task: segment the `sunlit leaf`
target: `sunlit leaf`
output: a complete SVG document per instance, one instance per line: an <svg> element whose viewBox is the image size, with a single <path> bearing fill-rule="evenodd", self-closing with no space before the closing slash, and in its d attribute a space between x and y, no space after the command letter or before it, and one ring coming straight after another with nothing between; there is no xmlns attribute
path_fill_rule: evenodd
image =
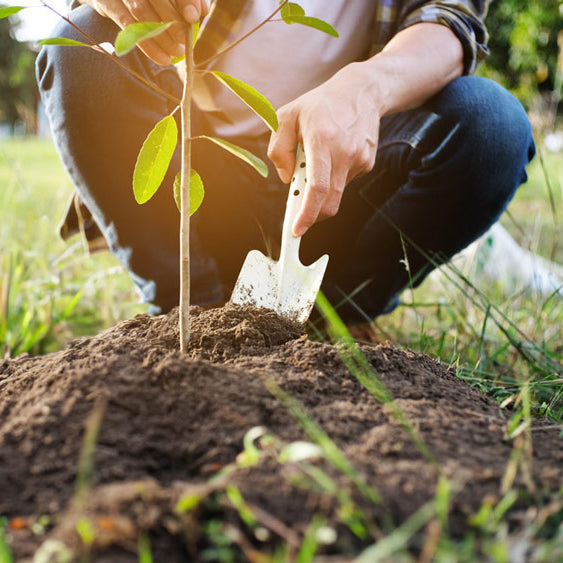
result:
<svg viewBox="0 0 563 563"><path fill-rule="evenodd" d="M0 19L3 19L15 14L19 12L24 9L25 9L25 6L0 6Z"/></svg>
<svg viewBox="0 0 563 563"><path fill-rule="evenodd" d="M305 10L301 6L296 3L289 2L283 6L280 11L280 15L284 21L294 16L305 16ZM286 22L289 23L294 23L292 22Z"/></svg>
<svg viewBox="0 0 563 563"><path fill-rule="evenodd" d="M144 22L140 23L134 23L127 26L120 31L117 35L115 43L115 51L118 56L125 55L135 48L137 44L143 41L154 37L162 33L171 26L174 22Z"/></svg>
<svg viewBox="0 0 563 563"><path fill-rule="evenodd" d="M239 146L222 139L205 135L201 135L200 137L211 141L225 149L253 167L261 176L266 177L268 176L268 168L266 163L249 151Z"/></svg>
<svg viewBox="0 0 563 563"><path fill-rule="evenodd" d="M91 47L91 45L86 43L71 39L62 37L57 37L53 38L50 38L40 41L39 45L51 45L72 46L82 46Z"/></svg>
<svg viewBox="0 0 563 563"><path fill-rule="evenodd" d="M290 2L282 7L280 13L285 23L290 24L294 24L296 23L310 27L326 33L334 37L339 37L338 32L328 23L318 18L307 16L305 15L305 11L300 5Z"/></svg>
<svg viewBox="0 0 563 563"><path fill-rule="evenodd" d="M0 19L6 18L12 15L17 13L22 10L26 8L22 6L0 6Z"/></svg>
<svg viewBox="0 0 563 563"><path fill-rule="evenodd" d="M255 89L242 81L220 71L211 71L211 74L234 93L260 117L261 117L266 124L271 130L276 131L278 126L278 122L275 110L272 105L265 96L260 93Z"/></svg>
<svg viewBox="0 0 563 563"><path fill-rule="evenodd" d="M290 21L286 23L295 23L299 24L316 29L334 37L339 37L338 32L331 25L324 21L320 19L314 17L304 16L292 16Z"/></svg>
<svg viewBox="0 0 563 563"><path fill-rule="evenodd" d="M133 188L136 201L140 204L147 202L158 189L162 182L166 173L176 146L178 134L176 122L172 116L167 116L157 123L146 139L138 156L133 176Z"/></svg>
<svg viewBox="0 0 563 563"><path fill-rule="evenodd" d="M202 180L199 174L192 168L190 176L190 188L189 192L190 202L190 216L194 214L200 206L204 198L204 188ZM176 205L179 211L181 211L181 171L175 176L174 187L174 197Z"/></svg>

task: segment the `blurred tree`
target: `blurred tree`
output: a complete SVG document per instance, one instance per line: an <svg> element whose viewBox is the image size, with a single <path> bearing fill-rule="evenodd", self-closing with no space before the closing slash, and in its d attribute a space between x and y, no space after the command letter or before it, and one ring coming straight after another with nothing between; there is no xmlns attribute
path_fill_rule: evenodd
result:
<svg viewBox="0 0 563 563"><path fill-rule="evenodd" d="M557 83L557 69L559 52L558 35L563 28L563 0L539 0L535 3L524 0L492 0L486 21L490 36L489 45L491 54L479 70L479 74L495 79L510 90L528 107L540 91L552 92Z"/></svg>
<svg viewBox="0 0 563 563"><path fill-rule="evenodd" d="M17 20L14 16L9 18L0 20L0 122L8 123L12 129L19 122L23 122L28 133L36 132L37 124L37 108L38 96L34 70L35 53L31 50L27 44L17 41L13 36L13 29L17 24Z"/></svg>

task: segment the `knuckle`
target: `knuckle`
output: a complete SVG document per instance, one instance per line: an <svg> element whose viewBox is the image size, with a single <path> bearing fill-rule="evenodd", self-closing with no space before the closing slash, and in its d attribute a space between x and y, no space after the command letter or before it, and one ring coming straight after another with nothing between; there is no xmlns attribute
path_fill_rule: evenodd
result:
<svg viewBox="0 0 563 563"><path fill-rule="evenodd" d="M276 143L274 142L268 146L267 152L267 156L270 160L274 161L278 160L279 156L279 149Z"/></svg>
<svg viewBox="0 0 563 563"><path fill-rule="evenodd" d="M324 214L327 217L333 217L337 214L339 207L338 203L330 203L325 207Z"/></svg>
<svg viewBox="0 0 563 563"><path fill-rule="evenodd" d="M145 14L144 6L141 1L133 0L129 5L129 12L136 18L141 21L144 18Z"/></svg>
<svg viewBox="0 0 563 563"><path fill-rule="evenodd" d="M311 184L311 188L316 195L319 199L327 197L325 196L330 192L330 187L327 181L321 179L315 181Z"/></svg>
<svg viewBox="0 0 563 563"><path fill-rule="evenodd" d="M356 165L359 173L364 174L370 172L373 167L375 163L375 154L372 155L371 151L367 151L363 150L359 155L356 161Z"/></svg>
<svg viewBox="0 0 563 563"><path fill-rule="evenodd" d="M328 125L324 125L318 132L318 136L321 142L326 143L331 143L338 137L338 132L335 127Z"/></svg>

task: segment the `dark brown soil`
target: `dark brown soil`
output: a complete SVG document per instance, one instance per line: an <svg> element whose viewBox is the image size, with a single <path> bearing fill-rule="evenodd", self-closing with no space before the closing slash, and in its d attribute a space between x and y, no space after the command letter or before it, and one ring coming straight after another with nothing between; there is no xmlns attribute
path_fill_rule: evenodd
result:
<svg viewBox="0 0 563 563"><path fill-rule="evenodd" d="M439 470L451 479L456 491L451 501L450 530L460 534L485 498L499 498L502 478L515 443L504 437L508 415L493 400L470 387L428 357L383 346L366 347L362 350L438 463L427 461L393 415L393 409L378 402L343 366L337 347L309 340L298 325L288 324L270 312L232 306L206 311L194 307L191 348L186 356L177 351L176 312L158 317L140 315L97 336L74 341L66 350L40 357L23 356L0 363L0 513L10 517L9 539L19 560L25 560L46 539L30 530L39 515L51 514L49 538L62 540L77 553L83 548L75 527L86 516L96 532L91 548L95 561L136 561L137 537L145 532L150 538L156 561L194 561L209 535L202 523L219 514L230 526L230 536L247 558L253 546L297 545L315 513L322 511L339 534L338 542L327 550L357 550L371 541L348 532L336 496L313 485L304 486L305 472L299 464L276 462L281 445L310 438L264 383L274 380L285 392L298 400L345 454L361 477L382 496L379 505L366 500L350 480L324 460L309 461L333 477L340 491L348 492L366 515L365 526L376 536L378 527L400 523L434 496ZM562 484L563 450L558 431L539 421L533 433L534 443L531 483L518 472L515 483L527 491L518 504L540 503ZM246 432L256 426L264 426L277 440L264 442L260 461L252 467L239 467L210 484L209 479L238 458ZM90 494L75 495L78 466L87 419L102 416L93 460ZM266 534L258 535L262 545L242 523L223 492L227 484L237 486ZM178 499L195 493L203 499L197 508L180 517L175 509Z"/></svg>

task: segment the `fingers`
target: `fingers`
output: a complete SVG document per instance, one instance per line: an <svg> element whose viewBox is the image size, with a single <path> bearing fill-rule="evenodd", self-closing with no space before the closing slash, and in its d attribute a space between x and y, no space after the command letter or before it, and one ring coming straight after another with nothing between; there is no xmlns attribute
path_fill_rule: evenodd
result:
<svg viewBox="0 0 563 563"><path fill-rule="evenodd" d="M305 194L300 212L297 216L293 228L294 236L301 236L318 220L321 213L330 197L331 187L332 157L326 146L304 139L303 143L304 147L306 163L306 181Z"/></svg>
<svg viewBox="0 0 563 563"><path fill-rule="evenodd" d="M306 137L304 141L307 167L307 182L305 195L301 209L296 219L293 230L295 236L302 236L311 226L317 222L334 216L338 213L346 185L353 179L371 171L375 163L375 151L368 146L361 150L352 150L348 147L331 144L327 141L315 140L308 142Z"/></svg>
<svg viewBox="0 0 563 563"><path fill-rule="evenodd" d="M142 22L178 22L159 35L153 38L140 43L139 48L150 58L158 64L169 65L173 56L180 56L184 53L185 33L185 22L194 23L207 15L209 9L208 0L85 0L100 14L110 18L122 28L133 23Z"/></svg>
<svg viewBox="0 0 563 563"><path fill-rule="evenodd" d="M209 5L207 0L176 0L176 5L178 12L184 19L188 23L195 23L199 21L209 13Z"/></svg>
<svg viewBox="0 0 563 563"><path fill-rule="evenodd" d="M268 157L273 163L282 182L289 183L292 177L295 165L295 155L298 139L295 119L290 111L282 109L278 111L279 126L277 131L272 133L267 153Z"/></svg>

